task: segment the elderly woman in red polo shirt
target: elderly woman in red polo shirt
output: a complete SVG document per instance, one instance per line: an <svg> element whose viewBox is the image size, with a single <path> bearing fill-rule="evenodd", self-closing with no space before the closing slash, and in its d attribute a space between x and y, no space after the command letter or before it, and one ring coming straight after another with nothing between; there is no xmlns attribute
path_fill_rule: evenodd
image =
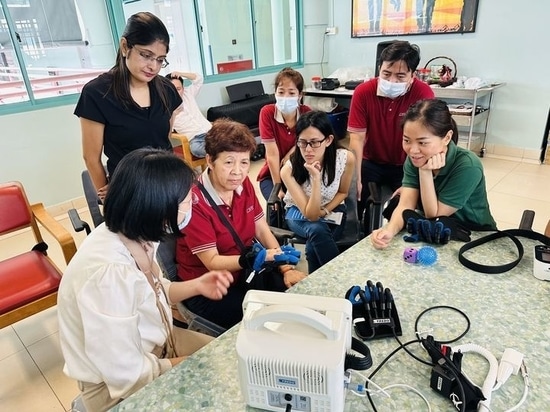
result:
<svg viewBox="0 0 550 412"><path fill-rule="evenodd" d="M246 264L243 258L242 246L250 247L255 238L267 249L266 261L273 261L276 254L282 253L278 243L270 230L252 184L248 176L250 165L250 158L256 147L255 139L247 127L239 123L226 119L221 119L214 122L205 139L206 158L208 167L199 177L192 190L192 216L189 223L183 231L185 237L178 239L176 258L178 265L178 276L183 280L194 279L214 268L226 269L232 272L235 280L223 299L216 301L204 298L186 300L186 304L191 311L227 329L242 320L242 302L246 291L243 280ZM287 268L281 268L287 288L303 278L303 273ZM235 241L232 230L242 243Z"/></svg>

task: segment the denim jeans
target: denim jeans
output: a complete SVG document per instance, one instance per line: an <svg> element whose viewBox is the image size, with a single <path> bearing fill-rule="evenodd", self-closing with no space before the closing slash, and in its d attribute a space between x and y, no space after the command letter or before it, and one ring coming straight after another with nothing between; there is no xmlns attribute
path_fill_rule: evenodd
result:
<svg viewBox="0 0 550 412"><path fill-rule="evenodd" d="M201 134L196 135L190 140L189 144L191 153L196 157L200 158L204 158L206 156L205 147L205 142L206 132Z"/></svg>
<svg viewBox="0 0 550 412"><path fill-rule="evenodd" d="M344 231L346 219L346 206L342 204L334 209L335 212L343 212L343 217L340 225L329 224L322 221L296 220L286 219L287 224L289 229L299 236L306 240L306 244L305 248L308 265L308 272L311 273L330 261L340 253L336 242L342 235Z"/></svg>

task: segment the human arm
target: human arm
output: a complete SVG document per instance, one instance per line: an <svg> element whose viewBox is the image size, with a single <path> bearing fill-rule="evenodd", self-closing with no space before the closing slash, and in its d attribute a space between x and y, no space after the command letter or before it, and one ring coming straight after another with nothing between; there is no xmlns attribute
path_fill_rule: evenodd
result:
<svg viewBox="0 0 550 412"><path fill-rule="evenodd" d="M383 227L373 231L370 236L371 242L375 248L380 249L387 247L395 235L403 229L404 225L404 221L402 215L403 211L407 209L415 209L418 201L419 193L417 189L406 187L402 187L399 203L393 212L390 221Z"/></svg>
<svg viewBox="0 0 550 412"><path fill-rule="evenodd" d="M179 77L188 79L192 81L196 79L198 74L190 72L184 72L175 71L171 72L171 78L177 78Z"/></svg>
<svg viewBox="0 0 550 412"><path fill-rule="evenodd" d="M111 263L99 268L89 268L86 280L74 296L74 307L65 306L65 310L78 311L82 329L75 334L64 332L62 340L68 339L67 343L74 347L74 351L81 352L76 365L69 365L70 369L87 371L84 376L104 381L113 399L125 398L171 368L172 361L168 359L160 359L152 353L155 346L162 346L166 340L166 331L158 319L159 314L153 289L141 271L133 264L123 264ZM60 320L64 316L61 309ZM73 355L68 359L76 359Z"/></svg>
<svg viewBox="0 0 550 412"><path fill-rule="evenodd" d="M267 250L266 261L274 261L274 255L282 253L278 242L272 232L265 218L262 218L255 221L255 236L260 242Z"/></svg>
<svg viewBox="0 0 550 412"><path fill-rule="evenodd" d="M325 214L321 209L321 166L319 162L315 162L310 165L306 165L306 169L308 170L311 187L311 196L307 196L302 187L295 179L292 175L292 167L287 163L281 170L281 178L287 189L287 192L303 215L306 218L311 221L316 221Z"/></svg>
<svg viewBox="0 0 550 412"><path fill-rule="evenodd" d="M80 117L82 141L83 158L93 184L102 202L105 197L108 183L106 173L101 159L104 141L104 132L105 124Z"/></svg>
<svg viewBox="0 0 550 412"><path fill-rule="evenodd" d="M281 165L280 167L281 162L280 155L277 145L274 141L265 141L264 144L266 151L266 155L265 155L268 166L270 172L271 178L274 184L281 183L280 171Z"/></svg>
<svg viewBox="0 0 550 412"><path fill-rule="evenodd" d="M355 160L355 170L357 182L357 201L361 200L362 186L361 171L361 167L363 156L363 151L365 143L366 137L366 132L359 133L357 132L350 132L350 137L349 150L354 154Z"/></svg>
<svg viewBox="0 0 550 412"><path fill-rule="evenodd" d="M434 171L437 171L445 166L446 157L446 153L438 153L433 156L422 166L418 170L419 175L420 195L423 210L426 218L431 218L439 216L450 216L456 212L457 208L442 203L439 199L435 189L434 178Z"/></svg>
<svg viewBox="0 0 550 412"><path fill-rule="evenodd" d="M355 158L352 151L346 151L346 163L344 171L341 177L339 186L338 191L331 201L328 204L324 205L324 209L325 215L329 214L348 197L349 193L350 186L353 178L354 173L356 173L355 164Z"/></svg>
<svg viewBox="0 0 550 412"><path fill-rule="evenodd" d="M225 270L217 270L213 271L210 271L199 277L191 280L179 282L171 282L169 289L168 295L171 302L178 302L194 296L201 295L213 300L220 300L227 294L227 290L233 281L233 277L229 271Z"/></svg>

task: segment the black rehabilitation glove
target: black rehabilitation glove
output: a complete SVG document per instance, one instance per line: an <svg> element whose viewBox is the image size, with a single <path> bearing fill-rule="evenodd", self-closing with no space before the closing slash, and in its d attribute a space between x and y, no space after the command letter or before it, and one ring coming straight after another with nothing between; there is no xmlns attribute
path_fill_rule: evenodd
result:
<svg viewBox="0 0 550 412"><path fill-rule="evenodd" d="M408 209L403 211L403 218L405 222L406 231L411 235L404 235L404 241L413 242L421 241L432 244L445 244L452 240L458 240L466 242L470 241L470 231L462 226L459 222L452 218L446 216L438 217L431 219L427 219L412 210Z"/></svg>

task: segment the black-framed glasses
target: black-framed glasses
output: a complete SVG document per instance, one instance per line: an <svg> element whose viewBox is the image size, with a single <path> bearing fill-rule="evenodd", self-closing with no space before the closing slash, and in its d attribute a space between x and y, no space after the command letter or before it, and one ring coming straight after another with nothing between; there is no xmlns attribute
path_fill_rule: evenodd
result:
<svg viewBox="0 0 550 412"><path fill-rule="evenodd" d="M162 68L166 68L169 64L169 63L166 58L162 57L157 57L153 55L134 46L134 47L137 51L140 58L145 62L149 62L147 61L153 62L160 66Z"/></svg>
<svg viewBox="0 0 550 412"><path fill-rule="evenodd" d="M298 139L296 145L300 148L307 148L308 144L311 148L318 148L322 145L320 144L326 140L326 136L324 139L320 140L313 140L309 141Z"/></svg>

